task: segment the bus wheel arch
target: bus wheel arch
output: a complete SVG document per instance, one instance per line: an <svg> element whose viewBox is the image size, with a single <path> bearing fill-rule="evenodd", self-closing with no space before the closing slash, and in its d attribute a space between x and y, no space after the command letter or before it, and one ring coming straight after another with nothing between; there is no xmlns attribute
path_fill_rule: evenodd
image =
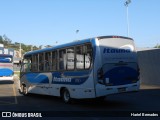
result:
<svg viewBox="0 0 160 120"><path fill-rule="evenodd" d="M60 90L60 93L61 97L65 103L71 103L72 99L70 96L70 93L68 89L64 87L63 86Z"/></svg>

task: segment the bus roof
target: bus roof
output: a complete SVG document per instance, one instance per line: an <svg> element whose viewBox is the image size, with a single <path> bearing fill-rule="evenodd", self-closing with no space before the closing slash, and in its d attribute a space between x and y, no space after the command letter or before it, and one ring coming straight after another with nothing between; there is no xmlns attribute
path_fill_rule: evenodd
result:
<svg viewBox="0 0 160 120"><path fill-rule="evenodd" d="M109 38L120 38L134 40L132 38L120 36L115 36L111 35L113 36L102 36L91 38L86 39L82 40L79 40L64 44L55 46L48 48L46 48L38 50L28 52L23 56L25 57L29 56L33 54L36 54L46 52L52 51L58 49L72 46L77 45L84 44L85 43L92 42L90 41L96 38L100 40L100 39Z"/></svg>
<svg viewBox="0 0 160 120"><path fill-rule="evenodd" d="M128 37L120 36L110 35L112 36L103 36L97 37L98 39L111 38L119 38L132 40L134 39Z"/></svg>
<svg viewBox="0 0 160 120"><path fill-rule="evenodd" d="M91 42L92 39L87 39L83 40L79 40L64 44L55 46L48 48L46 48L38 50L28 52L23 56L25 57L29 56L33 54L37 54L40 53L45 52L49 51L47 52L54 50L67 47L71 46L78 45L86 43Z"/></svg>

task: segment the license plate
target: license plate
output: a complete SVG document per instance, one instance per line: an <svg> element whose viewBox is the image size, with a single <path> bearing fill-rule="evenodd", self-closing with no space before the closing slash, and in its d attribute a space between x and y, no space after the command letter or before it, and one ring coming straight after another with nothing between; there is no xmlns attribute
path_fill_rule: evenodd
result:
<svg viewBox="0 0 160 120"><path fill-rule="evenodd" d="M126 88L118 88L118 92L125 92L126 90Z"/></svg>

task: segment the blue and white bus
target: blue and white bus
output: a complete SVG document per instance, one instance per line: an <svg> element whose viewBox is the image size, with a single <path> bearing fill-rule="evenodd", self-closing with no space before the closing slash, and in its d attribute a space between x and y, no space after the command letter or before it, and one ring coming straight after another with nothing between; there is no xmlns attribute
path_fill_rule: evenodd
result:
<svg viewBox="0 0 160 120"><path fill-rule="evenodd" d="M11 81L9 80L13 81L13 73L14 75L13 68L13 56L12 55L0 54L0 81L4 81L8 80Z"/></svg>
<svg viewBox="0 0 160 120"><path fill-rule="evenodd" d="M138 91L140 86L139 77L139 71L137 59L137 54L135 48L133 39L127 37L117 36L102 36L100 37L96 37L69 43L39 50L29 52L24 55L24 57L21 68L20 83L21 92L25 95L29 93L41 94L46 95L59 96L63 98L64 102L69 103L72 99L72 98L76 99L91 98L105 98L105 96L118 93L127 92Z"/></svg>

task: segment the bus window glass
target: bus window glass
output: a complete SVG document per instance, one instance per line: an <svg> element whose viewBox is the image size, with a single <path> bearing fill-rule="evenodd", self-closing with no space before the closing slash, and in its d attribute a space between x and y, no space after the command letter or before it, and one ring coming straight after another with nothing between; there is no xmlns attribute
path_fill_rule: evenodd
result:
<svg viewBox="0 0 160 120"><path fill-rule="evenodd" d="M44 56L42 52L40 55L39 53L39 71L44 71Z"/></svg>
<svg viewBox="0 0 160 120"><path fill-rule="evenodd" d="M67 51L67 64L66 62L67 66L67 70L73 70L74 68L74 48L72 47L73 48L68 48Z"/></svg>
<svg viewBox="0 0 160 120"><path fill-rule="evenodd" d="M32 66L31 67L32 71L37 72L38 70L38 54L34 55L32 57Z"/></svg>
<svg viewBox="0 0 160 120"><path fill-rule="evenodd" d="M58 52L54 51L52 53L52 69L53 71L57 70L57 53Z"/></svg>
<svg viewBox="0 0 160 120"><path fill-rule="evenodd" d="M45 54L45 62L44 60L45 67L44 65L45 69L44 67L45 71L47 71L51 70L51 69L50 65L51 67L51 54L52 53L48 52L46 53Z"/></svg>
<svg viewBox="0 0 160 120"><path fill-rule="evenodd" d="M92 57L92 48L91 44L86 44L84 47L85 59L85 63L84 61L85 65L85 69L89 69L91 67Z"/></svg>
<svg viewBox="0 0 160 120"><path fill-rule="evenodd" d="M66 50L64 48L63 50L59 50L59 70L65 70L66 68Z"/></svg>
<svg viewBox="0 0 160 120"><path fill-rule="evenodd" d="M76 68L79 69L84 69L84 60L83 47L81 46L77 46L76 49Z"/></svg>
<svg viewBox="0 0 160 120"><path fill-rule="evenodd" d="M31 57L24 59L21 65L21 72L30 72L31 70Z"/></svg>

